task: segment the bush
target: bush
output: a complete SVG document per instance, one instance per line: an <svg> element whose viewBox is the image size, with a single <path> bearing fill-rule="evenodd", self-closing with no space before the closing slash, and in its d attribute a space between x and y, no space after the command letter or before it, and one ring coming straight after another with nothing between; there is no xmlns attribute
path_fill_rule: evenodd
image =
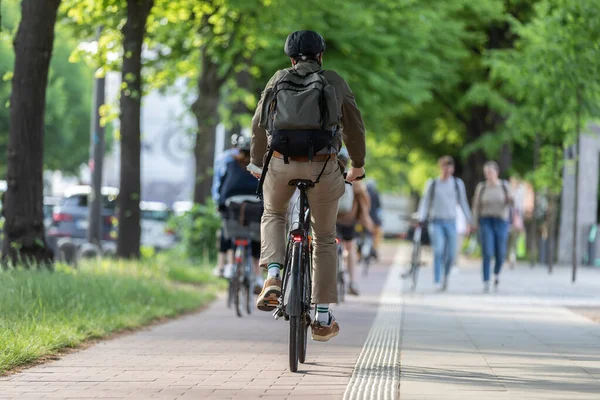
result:
<svg viewBox="0 0 600 400"><path fill-rule="evenodd" d="M183 252L186 257L196 260L210 261L213 262L216 258L218 253L217 238L217 233L221 227L221 218L214 203L211 201L206 205L201 205L197 204L189 211L183 215L178 217L174 217L170 222L170 226L176 230L182 239Z"/></svg>

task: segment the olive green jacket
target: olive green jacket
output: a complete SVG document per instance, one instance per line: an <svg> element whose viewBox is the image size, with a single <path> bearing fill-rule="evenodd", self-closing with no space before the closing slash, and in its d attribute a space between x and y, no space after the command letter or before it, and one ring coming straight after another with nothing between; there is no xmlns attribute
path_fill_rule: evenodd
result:
<svg viewBox="0 0 600 400"><path fill-rule="evenodd" d="M331 85L335 88L338 106L338 111L342 127L341 135L349 153L353 166L359 168L364 166L365 154L365 129L361 114L356 104L354 95L346 82L335 71L325 70L323 75ZM266 154L270 139L265 129L258 126L261 119L262 107L265 91L274 86L282 75L283 71L278 71L269 81L257 106L252 122L251 163L259 167L263 167L263 161ZM299 62L294 68L301 74L317 71L322 67L315 61ZM333 144L337 152L342 147L339 132Z"/></svg>

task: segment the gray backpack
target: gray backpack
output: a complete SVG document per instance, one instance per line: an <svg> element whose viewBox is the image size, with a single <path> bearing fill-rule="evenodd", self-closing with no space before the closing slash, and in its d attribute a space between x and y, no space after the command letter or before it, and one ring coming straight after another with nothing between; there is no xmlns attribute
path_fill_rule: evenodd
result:
<svg viewBox="0 0 600 400"><path fill-rule="evenodd" d="M323 69L302 76L295 69L291 68L283 71L273 87L267 90L264 96L263 107L259 124L262 128L266 129L269 135L269 149L283 154L285 163L289 163L289 157L306 157L310 160L318 152L326 148L331 147L333 139L339 128L338 108L335 89L323 75Z"/></svg>

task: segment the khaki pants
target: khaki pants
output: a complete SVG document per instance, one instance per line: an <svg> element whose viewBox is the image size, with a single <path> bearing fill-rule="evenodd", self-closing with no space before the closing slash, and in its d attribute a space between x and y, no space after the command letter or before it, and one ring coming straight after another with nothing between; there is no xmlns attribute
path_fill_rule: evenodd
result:
<svg viewBox="0 0 600 400"><path fill-rule="evenodd" d="M313 258L313 303L337 303L336 267L337 263L337 250L335 241L338 201L345 191L344 182L337 162L334 158L328 162L319 183L307 191L311 212L311 223L313 234L314 253ZM286 165L282 159L272 158L269 164L263 187L264 207L261 228L261 267L273 263L284 264L286 245L286 219L289 202L296 188L287 183L293 179L308 179L315 180L323 168L324 162L299 162L291 161Z"/></svg>

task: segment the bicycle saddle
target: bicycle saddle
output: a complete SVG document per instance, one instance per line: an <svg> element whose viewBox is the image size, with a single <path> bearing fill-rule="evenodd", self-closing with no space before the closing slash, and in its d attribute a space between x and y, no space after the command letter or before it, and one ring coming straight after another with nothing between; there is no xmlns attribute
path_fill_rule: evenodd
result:
<svg viewBox="0 0 600 400"><path fill-rule="evenodd" d="M238 195L230 197L226 200L225 205L228 206L232 203L242 203L246 202L259 203L262 201L258 199L256 195Z"/></svg>
<svg viewBox="0 0 600 400"><path fill-rule="evenodd" d="M312 180L302 179L293 179L288 182L289 186L297 186L295 187L305 186L311 188L315 186L315 184Z"/></svg>

